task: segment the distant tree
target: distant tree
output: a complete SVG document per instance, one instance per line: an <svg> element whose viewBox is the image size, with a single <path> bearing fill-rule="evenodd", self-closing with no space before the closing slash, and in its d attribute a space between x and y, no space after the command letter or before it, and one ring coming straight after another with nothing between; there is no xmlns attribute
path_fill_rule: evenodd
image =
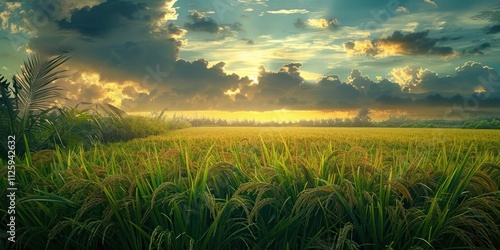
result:
<svg viewBox="0 0 500 250"><path fill-rule="evenodd" d="M354 119L354 124L359 126L363 126L370 125L372 120L370 116L371 112L371 110L366 107L362 107L364 108L359 109L357 115Z"/></svg>

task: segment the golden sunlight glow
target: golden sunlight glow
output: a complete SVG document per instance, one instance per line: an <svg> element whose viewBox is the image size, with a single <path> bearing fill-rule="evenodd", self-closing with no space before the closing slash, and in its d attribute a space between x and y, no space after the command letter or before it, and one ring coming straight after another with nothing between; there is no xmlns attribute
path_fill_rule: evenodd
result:
<svg viewBox="0 0 500 250"><path fill-rule="evenodd" d="M360 40L362 41L357 41L354 43L354 47L351 49L345 50L347 51L349 55L356 55L365 54L369 51L373 51L375 50L374 46L370 40Z"/></svg>
<svg viewBox="0 0 500 250"><path fill-rule="evenodd" d="M381 42L377 43L377 55L388 56L401 54L405 54L405 50L400 46L402 45L397 43L396 43Z"/></svg>
<svg viewBox="0 0 500 250"><path fill-rule="evenodd" d="M335 19L329 20L322 18L320 19L308 19L308 21L307 22L309 26L321 29L326 29L330 27L330 25L337 25L339 24L337 20Z"/></svg>
<svg viewBox="0 0 500 250"><path fill-rule="evenodd" d="M482 94L486 93L486 89L483 87L481 86L477 88L473 91L477 94Z"/></svg>
<svg viewBox="0 0 500 250"><path fill-rule="evenodd" d="M395 82L402 86L406 86L410 84L413 81L414 77L413 69L411 69L411 68L407 66L403 68L394 68L390 73L390 74Z"/></svg>
<svg viewBox="0 0 500 250"><path fill-rule="evenodd" d="M255 60L255 56L252 53L248 52L243 52L239 54L238 59L240 59L246 61L253 61Z"/></svg>
<svg viewBox="0 0 500 250"><path fill-rule="evenodd" d="M120 107L123 99L128 98L134 98L128 94L123 93L125 88L132 87L135 93L149 93L149 91L140 87L140 85L135 82L131 81L126 81L122 83L112 82L102 82L100 78L100 74L92 72L86 72L81 74L80 78L81 86L78 90L78 99L85 101L89 101L95 103L108 103L115 106ZM93 93L100 93L95 96L90 95Z"/></svg>
<svg viewBox="0 0 500 250"><path fill-rule="evenodd" d="M219 118L229 120L254 120L260 122L270 122L268 121L283 122L294 121L319 119L352 118L356 116L357 112L356 110L335 111L300 110L290 110L280 109L282 110L266 111L238 111L230 112L232 111L209 110L187 111L175 111L171 110L166 113L167 117L171 117L175 115L177 117L196 118L200 118L204 117L209 118ZM374 121L388 119L390 115L407 115L407 113L395 110L383 111L385 110L372 110L371 116ZM142 115L147 116L151 115L151 112L132 112L131 115Z"/></svg>
<svg viewBox="0 0 500 250"><path fill-rule="evenodd" d="M278 122L293 121L299 121L302 119L310 120L311 119L344 118L355 114L355 112L347 111L335 111L329 112L305 110L304 111L288 110L262 111L238 111L230 112L232 111L209 110L201 110L197 111L168 111L166 114L168 118L174 115L177 117L196 118L201 118L201 117L231 120L253 120L261 122L265 122L274 121ZM148 116L152 114L149 112L137 112L129 114Z"/></svg>
<svg viewBox="0 0 500 250"><path fill-rule="evenodd" d="M234 101L235 101L235 96L240 93L240 89L239 88L234 91L230 89L225 92L224 91L224 95L225 95L229 96L230 99Z"/></svg>
<svg viewBox="0 0 500 250"><path fill-rule="evenodd" d="M258 77L256 76L250 76L250 78L252 81L251 85L259 84Z"/></svg>

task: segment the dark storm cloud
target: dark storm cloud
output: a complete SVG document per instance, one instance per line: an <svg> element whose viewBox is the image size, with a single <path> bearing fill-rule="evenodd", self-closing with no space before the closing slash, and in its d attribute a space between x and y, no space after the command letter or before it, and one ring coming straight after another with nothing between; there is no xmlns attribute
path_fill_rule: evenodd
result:
<svg viewBox="0 0 500 250"><path fill-rule="evenodd" d="M369 96L377 97L383 95L399 95L402 93L401 86L398 84L391 81L387 79L383 79L379 82L371 85L368 91Z"/></svg>
<svg viewBox="0 0 500 250"><path fill-rule="evenodd" d="M166 80L167 84L175 94L191 97L195 95L201 95L208 98L223 97L226 90L235 88L242 84L249 84L251 81L246 78L241 78L235 74L227 74L222 67L226 66L224 62L220 62L210 67L208 61L201 59L191 62L182 59L175 62L175 67L171 75Z"/></svg>
<svg viewBox="0 0 500 250"><path fill-rule="evenodd" d="M184 27L189 31L200 32L206 32L212 34L219 34L219 39L223 39L227 37L234 36L236 31L241 31L242 27L242 24L238 22L231 24L220 24L210 17L206 16L204 12L193 10L187 18L192 22L187 22Z"/></svg>
<svg viewBox="0 0 500 250"><path fill-rule="evenodd" d="M375 99L373 106L385 108L392 107L405 107L407 108L412 107L416 108L429 107L453 107L453 105L458 105L463 103L465 99L463 96L458 94L447 97L443 96L440 94L411 95L410 95L407 94L406 96L401 96L383 95Z"/></svg>
<svg viewBox="0 0 500 250"><path fill-rule="evenodd" d="M381 38L370 41L368 40L356 41L352 40L344 43L344 50L351 54L374 56L407 55L429 55L448 56L453 54L453 48L446 46L438 46L438 43L450 40L457 40L461 38L447 38L449 37L433 38L429 37L429 31L416 32L412 32L405 34L400 31L394 31L391 36Z"/></svg>
<svg viewBox="0 0 500 250"><path fill-rule="evenodd" d="M304 84L304 92L308 98L312 99L317 105L324 106L328 103L331 107L341 103L352 103L357 101L360 96L360 92L352 84L346 83L341 81L338 75L331 75L329 76L323 77L318 80L317 84Z"/></svg>
<svg viewBox="0 0 500 250"><path fill-rule="evenodd" d="M324 108L332 108L339 107L344 108L351 107L355 107L373 102L377 98L383 95L401 95L401 87L396 83L392 82L387 79L383 79L379 82L375 82L365 75L358 69L353 69L347 78L348 82L341 82L339 75L332 75L318 79L317 84L304 84L304 92L307 97L315 101L317 107Z"/></svg>
<svg viewBox="0 0 500 250"><path fill-rule="evenodd" d="M353 69L348 77L348 82L358 90L362 95L372 97L377 97L381 95L393 94L397 94L401 93L401 87L396 83L390 81L386 79L384 79L377 83L372 80L367 76L363 75L361 71L357 69Z"/></svg>
<svg viewBox="0 0 500 250"><path fill-rule="evenodd" d="M145 40L129 37L124 41L89 42L78 40L74 37L70 38L56 35L47 36L48 34L31 39L29 46L36 51L44 53L50 53L53 49L55 44L60 44L61 40L65 46L72 49L72 60L67 64L76 67L83 71L87 70L100 73L102 79L109 81L122 81L131 80L139 82L143 82L146 77L152 75L155 77L158 75L162 76L170 71L178 56L179 52L180 43L172 39L168 40L163 40L157 39Z"/></svg>
<svg viewBox="0 0 500 250"><path fill-rule="evenodd" d="M130 2L124 1L108 0L108 1L93 7L85 7L85 8L73 11L69 20L64 20L58 21L58 26L63 29L75 30L82 34L82 35L95 37L96 36L103 36L116 29L122 27L132 20L149 19L146 15L142 17L139 15L141 11L145 10L146 6L144 3L139 3L135 4Z"/></svg>
<svg viewBox="0 0 500 250"><path fill-rule="evenodd" d="M291 64L286 64L281 67L278 72L267 71L262 67L259 74L258 79L259 85L258 83L257 87L260 91L260 95L269 96L267 97L275 96L275 94L290 94L295 91L304 80L304 78L300 76L300 67L303 65L299 63L289 63Z"/></svg>
<svg viewBox="0 0 500 250"><path fill-rule="evenodd" d="M498 74L495 69L484 65L478 62L470 61L461 66L455 68L455 74L453 75L442 76L428 69L417 69L408 67L395 69L391 74L396 75L406 75L406 83L403 85L408 87L414 93L432 93L469 95L480 89L485 89L490 88L490 91L496 91L498 84L493 84L498 81L499 81Z"/></svg>
<svg viewBox="0 0 500 250"><path fill-rule="evenodd" d="M449 98L444 97L440 94L430 94L423 99L419 101L423 104L431 106L440 106L454 104L460 104L464 102L464 98L462 95L458 94L448 97Z"/></svg>
<svg viewBox="0 0 500 250"><path fill-rule="evenodd" d="M167 25L167 29L168 33L169 34L177 36L183 36L186 32L187 31L183 29L179 26L174 23L170 23Z"/></svg>
<svg viewBox="0 0 500 250"><path fill-rule="evenodd" d="M311 109L356 108L373 102L378 97L382 95L398 95L402 93L399 85L386 79L384 79L379 82L374 82L364 75L359 70L354 69L348 78L348 82L343 82L338 75L331 75L320 78L314 83L302 81L298 87L293 84L298 84L298 81L292 82L289 81L288 85L282 85L281 89L275 88L270 91L265 92L268 98L263 100L269 104L273 104L275 108L283 108L292 107L295 109ZM296 80L300 75L297 65L290 64L283 68L279 71L293 74ZM278 100L273 102L272 100Z"/></svg>
<svg viewBox="0 0 500 250"><path fill-rule="evenodd" d="M491 10L484 11L472 17L472 19L486 20L494 25L485 26L484 30L486 34L495 34L500 32L500 8L496 8Z"/></svg>
<svg viewBox="0 0 500 250"><path fill-rule="evenodd" d="M195 10L191 12L191 13L188 17L191 21L192 22L188 23L185 24L185 28L191 31L201 31L211 33L218 33L221 27L219 27L218 23L213 19L209 17L205 16L204 12L200 12Z"/></svg>
<svg viewBox="0 0 500 250"><path fill-rule="evenodd" d="M182 44L181 37L187 32L171 22L166 20L166 16L175 14L175 9L166 7L173 0L163 0L151 2L147 5L140 1L107 0L101 3L73 10L66 18L61 20L49 19L47 25L38 28L37 35L31 39L28 46L32 50L44 54L53 52L55 48L61 47L72 50L72 57L68 65L82 72L87 71L98 72L103 80L121 82L130 80L142 83L153 78L157 84L162 82L164 77L168 75L179 55L179 49Z"/></svg>
<svg viewBox="0 0 500 250"><path fill-rule="evenodd" d="M481 87L485 88L483 81L495 73L493 69L476 62L469 62L457 68L454 76L441 77L433 71L422 69L417 70L413 75L415 79L410 79L416 83L411 86L411 91L403 92L403 86L389 79L380 79L374 81L357 69L353 69L344 83L338 75L331 75L320 78L316 83L306 82L302 76L300 70L303 65L299 63L291 63L283 65L277 72L268 71L261 67L258 79L259 84L245 84L240 82L238 101L234 101L235 105L244 104L257 110L269 110L286 108L303 109L357 108L365 106L392 108L399 106L404 106L416 108L420 106L446 106L465 101L465 97L477 94L477 90ZM488 89L488 97L482 99L487 100L500 97L498 86ZM225 87L236 89L235 85L225 85ZM407 74L413 73L406 69Z"/></svg>
<svg viewBox="0 0 500 250"><path fill-rule="evenodd" d="M467 49L462 51L462 54L471 55L484 55L484 52L482 51L489 49L487 48L491 48L491 44L489 43L482 43L481 45L474 47L470 49Z"/></svg>
<svg viewBox="0 0 500 250"><path fill-rule="evenodd" d="M462 66L455 68L456 73L455 80L462 85L477 85L481 83L481 79L493 79L497 81L500 80L498 76L498 72L494 69L490 67L477 62L472 61L468 61Z"/></svg>
<svg viewBox="0 0 500 250"><path fill-rule="evenodd" d="M412 91L402 92L403 86L389 79L381 79L373 80L357 69L353 69L343 82L338 75L331 75L320 78L316 83L306 82L301 75L302 63L289 63L284 65L276 71L269 71L261 66L258 78L258 84L253 83L249 78L226 73L223 68L225 64L221 62L210 66L208 61L201 59L192 62L180 60L176 63L174 72L166 79L167 90L154 95L150 94L146 97L154 100L149 104L157 107L170 103L175 103L177 109L204 109L208 108L224 110L262 110L291 109L301 110L312 109L354 109L366 106L373 108L393 108L404 107L410 109L417 109L421 107L451 107L456 104L462 104L471 96L479 99L478 95L484 95L480 98L482 107L494 107L500 97L500 85L485 86L487 81L497 81L498 77L493 69L476 62L468 62L461 66L456 68L454 75L442 77L430 70L424 69L417 69L414 73L407 67L405 73L414 77ZM481 88L487 91L480 94L477 90ZM230 99L229 90L234 93Z"/></svg>
<svg viewBox="0 0 500 250"><path fill-rule="evenodd" d="M299 63L291 63L283 65L277 72L267 71L262 65L259 69L258 84L251 84L252 80L247 83L249 84L240 84L241 95L246 95L247 110L250 104L254 109L261 110L268 110L285 108L293 106L300 109L298 106L305 104L308 101L301 97L299 93L301 84L304 82L304 78L300 74L300 69L303 65Z"/></svg>
<svg viewBox="0 0 500 250"><path fill-rule="evenodd" d="M470 61L455 69L455 75L442 77L429 69L416 69L412 71L408 68L401 68L410 79L408 87L410 91L403 92L402 89L406 87L388 79L381 79L374 81L357 69L353 69L347 78L347 82L342 82L338 75L332 75L318 79L317 84L303 83L300 91L295 93L295 97L299 97L307 103L316 102L316 108L356 108L365 105L384 108L405 107L415 108L429 106L451 107L455 104L462 104L470 98L481 101L482 107L493 107L500 97L500 79L494 69L477 62Z"/></svg>
<svg viewBox="0 0 500 250"><path fill-rule="evenodd" d="M495 34L500 32L500 24L498 25L489 26L485 28L485 32L488 34Z"/></svg>
<svg viewBox="0 0 500 250"><path fill-rule="evenodd" d="M297 106L302 105L307 103L307 102L294 97L282 97L278 99L277 105L281 106L284 108L294 108Z"/></svg>
<svg viewBox="0 0 500 250"><path fill-rule="evenodd" d="M357 69L353 69L351 72L351 73L348 78L348 82L354 86L358 89L367 89L374 83L368 76L364 75L362 75L361 71Z"/></svg>
<svg viewBox="0 0 500 250"><path fill-rule="evenodd" d="M414 100L410 97L403 97L391 95L384 95L377 97L374 101L374 105L378 106L387 107L403 107L408 106L414 104Z"/></svg>

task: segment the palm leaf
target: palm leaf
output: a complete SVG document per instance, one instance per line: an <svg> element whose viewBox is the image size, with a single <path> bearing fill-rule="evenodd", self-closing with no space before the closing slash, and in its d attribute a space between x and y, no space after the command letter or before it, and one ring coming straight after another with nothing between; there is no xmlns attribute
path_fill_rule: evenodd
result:
<svg viewBox="0 0 500 250"><path fill-rule="evenodd" d="M2 129L2 136L7 133L16 137L16 147L18 155L23 155L27 149L23 139L25 135L32 149L37 149L39 145L43 140L39 138L41 132L43 120L41 118L55 108L50 106L55 98L60 96L61 87L53 84L53 82L63 77L64 70L57 69L69 59L68 53L64 51L53 56L42 56L35 54L31 55L24 63L20 71L12 80L10 84L2 77L0 79L0 108L0 121L2 125L7 127L7 129Z"/></svg>
<svg viewBox="0 0 500 250"><path fill-rule="evenodd" d="M43 58L36 54L29 58L23 65L20 73L13 78L14 86L19 87L19 91L18 96L20 104L19 109L22 115L23 116L29 113L33 113L37 111L41 111L47 109L53 99L59 97L59 92L61 88L52 84L56 80L64 76L60 75L66 71L56 69L70 58L64 53L57 55L46 58Z"/></svg>
<svg viewBox="0 0 500 250"><path fill-rule="evenodd" d="M17 111L17 102L13 90L9 87L10 85L4 77L0 75L0 122L3 127L8 125L10 129L14 127L13 121L17 115L16 109ZM2 130L6 133L8 131Z"/></svg>

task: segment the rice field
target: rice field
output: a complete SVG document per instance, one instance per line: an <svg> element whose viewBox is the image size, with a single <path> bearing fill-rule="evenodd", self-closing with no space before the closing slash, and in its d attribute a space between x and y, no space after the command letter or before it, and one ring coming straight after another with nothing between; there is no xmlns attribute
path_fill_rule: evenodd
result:
<svg viewBox="0 0 500 250"><path fill-rule="evenodd" d="M8 247L23 249L495 249L500 243L500 130L377 128L227 128L207 127L176 130L157 136L98 146L90 150L48 150L35 153L17 164L18 197L17 206L17 243ZM2 222L0 236L5 239L5 223ZM6 220L6 210L1 207L2 221ZM7 186L6 179L1 179L0 185ZM2 197L6 196L6 188L2 188Z"/></svg>

